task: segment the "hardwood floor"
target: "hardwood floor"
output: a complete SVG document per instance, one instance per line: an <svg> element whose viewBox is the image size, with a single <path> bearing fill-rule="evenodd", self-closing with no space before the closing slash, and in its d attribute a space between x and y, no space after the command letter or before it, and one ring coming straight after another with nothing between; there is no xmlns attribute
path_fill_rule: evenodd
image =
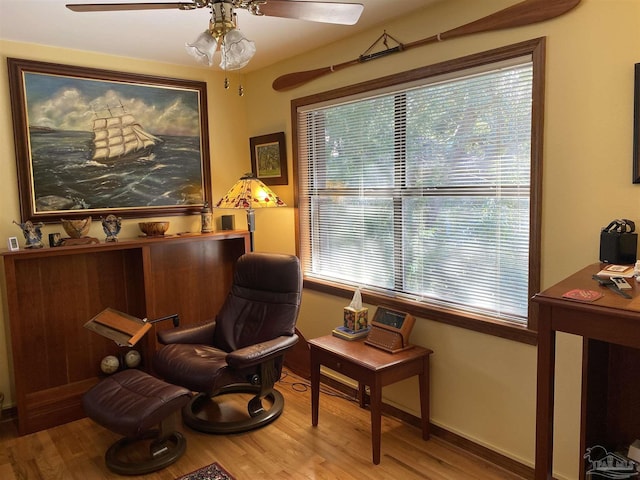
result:
<svg viewBox="0 0 640 480"><path fill-rule="evenodd" d="M181 428L187 439L187 451L175 464L152 474L133 478L148 480L171 480L216 461L239 480L272 479L328 479L351 480L374 479L433 480L521 480L520 476L504 471L434 436L428 441L422 440L419 429L389 417L383 417L381 464L376 466L371 463L370 411L358 407L355 401L323 386L320 400L319 425L315 428L311 426L310 389L306 380L287 372L277 387L285 396L285 411L273 424L252 432L222 436L204 434ZM104 452L120 437L86 418L81 420L22 437L17 436L15 421L0 422L0 480L92 480L124 478L110 472L104 464Z"/></svg>

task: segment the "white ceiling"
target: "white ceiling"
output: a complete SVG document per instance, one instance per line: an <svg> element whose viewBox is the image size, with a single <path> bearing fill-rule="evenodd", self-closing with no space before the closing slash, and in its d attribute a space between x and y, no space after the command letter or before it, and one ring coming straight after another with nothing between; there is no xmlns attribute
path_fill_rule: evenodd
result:
<svg viewBox="0 0 640 480"><path fill-rule="evenodd" d="M115 12L73 12L65 7L65 3L128 3L140 1L149 2L163 0L58 0L0 0L0 39L96 52L189 66L198 66L194 59L185 52L184 44L192 41L207 28L210 15L208 8L188 11L172 10L121 11ZM380 34L389 20L443 0L344 0L351 3L358 2L364 4L364 11L358 23L353 26L332 25L305 21L270 17L256 17L243 10L238 10L238 25L247 38L256 42L257 53L244 71L255 70L315 48L334 42L380 24Z"/></svg>

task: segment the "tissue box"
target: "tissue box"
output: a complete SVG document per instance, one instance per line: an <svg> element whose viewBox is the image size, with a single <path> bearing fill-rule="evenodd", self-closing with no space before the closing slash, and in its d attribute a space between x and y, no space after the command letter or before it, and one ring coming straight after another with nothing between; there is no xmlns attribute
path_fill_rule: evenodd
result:
<svg viewBox="0 0 640 480"><path fill-rule="evenodd" d="M355 309L352 307L344 307L344 327L353 331L357 331L368 328L368 308Z"/></svg>

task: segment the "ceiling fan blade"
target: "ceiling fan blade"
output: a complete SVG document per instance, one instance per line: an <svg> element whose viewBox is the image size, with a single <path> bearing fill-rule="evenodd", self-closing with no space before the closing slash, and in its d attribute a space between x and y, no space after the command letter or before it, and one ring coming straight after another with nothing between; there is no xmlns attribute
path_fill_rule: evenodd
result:
<svg viewBox="0 0 640 480"><path fill-rule="evenodd" d="M121 3L99 4L66 4L66 7L71 10L77 12L117 11L136 10L174 9L186 10L196 8L195 3L185 2L174 2L170 3Z"/></svg>
<svg viewBox="0 0 640 480"><path fill-rule="evenodd" d="M354 25L359 19L364 7L359 3L342 3L306 1L268 0L265 4L259 5L259 12L267 16L298 19L317 22L350 25Z"/></svg>

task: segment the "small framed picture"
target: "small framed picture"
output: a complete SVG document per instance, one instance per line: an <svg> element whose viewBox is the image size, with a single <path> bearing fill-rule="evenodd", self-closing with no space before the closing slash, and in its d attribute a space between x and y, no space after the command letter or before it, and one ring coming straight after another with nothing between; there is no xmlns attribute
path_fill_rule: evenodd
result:
<svg viewBox="0 0 640 480"><path fill-rule="evenodd" d="M18 242L17 237L9 237L8 240L8 247L10 251L15 251L19 250L19 246Z"/></svg>
<svg viewBox="0 0 640 480"><path fill-rule="evenodd" d="M284 131L272 134L250 138L251 157L252 171L258 179L267 185L284 185L288 184L287 162L286 154L285 137Z"/></svg>

